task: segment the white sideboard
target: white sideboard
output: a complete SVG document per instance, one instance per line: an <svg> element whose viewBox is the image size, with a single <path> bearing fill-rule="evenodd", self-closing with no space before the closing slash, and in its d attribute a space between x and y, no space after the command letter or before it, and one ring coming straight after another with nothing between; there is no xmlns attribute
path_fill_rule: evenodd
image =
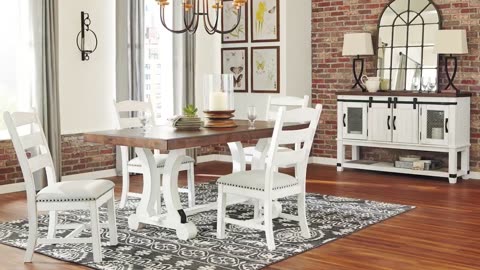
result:
<svg viewBox="0 0 480 270"><path fill-rule="evenodd" d="M468 179L470 172L469 164L470 160L470 96L466 94L447 93L433 94L411 93L401 91L397 93L393 92L370 93L362 92L341 92L337 94L338 127L337 144L337 170L342 172L344 168L362 169L387 172L423 175L448 178L450 183L455 184L459 176ZM366 161L360 159L359 147L370 147L438 152L449 153L448 169L430 170L414 170L395 167L392 161ZM352 160L345 160L345 146L352 146ZM458 165L458 152L461 156L460 169Z"/></svg>

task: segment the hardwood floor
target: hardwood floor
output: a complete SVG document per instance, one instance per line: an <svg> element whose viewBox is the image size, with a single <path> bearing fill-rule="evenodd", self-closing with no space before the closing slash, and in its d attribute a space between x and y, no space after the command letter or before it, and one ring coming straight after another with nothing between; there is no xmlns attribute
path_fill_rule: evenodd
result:
<svg viewBox="0 0 480 270"><path fill-rule="evenodd" d="M268 267L267 269L309 269L313 270L326 269L436 269L480 269L480 211L478 206L480 202L480 180L461 181L456 185L450 185L446 179L441 179L350 170L338 174L334 167L314 165L309 167L307 188L308 192L367 199L401 204L416 205L416 209L323 246ZM0 245L1 269L85 269L79 266L66 263L35 254L33 264L23 264L22 259L24 254L23 250ZM0 195L0 222L26 217L26 202L24 193ZM197 182L214 180L218 176L231 172L231 165L224 163L213 162L197 165L196 170ZM132 178L133 190L141 191L141 179ZM120 191L120 179L116 178L116 190ZM185 185L184 174L181 183Z"/></svg>

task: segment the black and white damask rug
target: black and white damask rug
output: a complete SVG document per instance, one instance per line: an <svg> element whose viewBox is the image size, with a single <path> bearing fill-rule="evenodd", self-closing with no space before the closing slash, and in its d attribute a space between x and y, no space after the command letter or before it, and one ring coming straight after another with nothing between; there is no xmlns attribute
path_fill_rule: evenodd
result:
<svg viewBox="0 0 480 270"><path fill-rule="evenodd" d="M298 223L283 219L275 219L274 224L276 251L268 251L263 232L228 224L225 240L216 239L216 211L205 212L189 217L197 226L199 232L195 239L184 241L178 240L173 230L149 226L137 231L128 230L127 217L133 213L138 200L130 200L127 208L117 210L119 246L108 246L108 229L102 232L102 249L104 257L103 262L98 264L92 262L91 244L38 245L36 252L58 259L76 263L96 269L159 269L182 270L190 269L205 270L242 269L240 270L259 269L348 235L369 226L410 210L415 207L364 200L313 194L308 194L307 201L309 227L312 235L311 239L305 239L301 236ZM25 249L28 232L28 222L24 219L0 224L0 243ZM216 184L203 184L197 186L197 204L216 201ZM246 205L235 205L227 208L227 214L233 218L248 219L253 217L253 207ZM61 213L60 218L63 223L89 221L89 213L82 211ZM281 201L285 213L296 214L296 198L288 198ZM48 216L39 217L40 235L45 236L47 232ZM58 236L68 235L69 231L59 231ZM106 219L106 213L102 212L101 219ZM90 232L84 232L84 236L89 236ZM187 201L184 196L181 201Z"/></svg>

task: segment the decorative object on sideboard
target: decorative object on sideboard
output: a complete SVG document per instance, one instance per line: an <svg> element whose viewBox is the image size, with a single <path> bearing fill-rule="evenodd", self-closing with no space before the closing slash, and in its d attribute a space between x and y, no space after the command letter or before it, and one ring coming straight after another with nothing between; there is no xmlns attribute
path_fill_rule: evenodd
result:
<svg viewBox="0 0 480 270"><path fill-rule="evenodd" d="M234 32L240 24L242 19L242 10L245 6L248 0L233 0L232 5L238 11L236 21L230 29L224 30L221 22L219 22L225 8L222 0L215 0L213 5L209 6L211 1L207 0L183 0L182 5L183 22L184 27L181 29L174 29L167 26L165 19L165 8L170 4L168 0L156 0L160 7L160 20L165 29L173 33L178 34L188 33L193 35L197 31L201 17L203 17L204 27L206 31L210 36L216 33L225 35ZM210 13L212 10L215 15L215 19L212 24ZM173 6L178 1L173 0ZM175 6L173 10L175 13Z"/></svg>
<svg viewBox="0 0 480 270"><path fill-rule="evenodd" d="M364 59L359 56L365 56L374 55L373 49L372 38L370 33L348 33L344 35L343 49L342 54L344 56L357 56L353 61L353 74L355 79L355 83L352 89L358 86L364 91L367 89L362 85L361 80L364 70ZM360 71L357 75L357 66L360 65Z"/></svg>
<svg viewBox="0 0 480 270"><path fill-rule="evenodd" d="M405 156L401 156L398 158L400 159L395 161L395 166L396 168L400 168L423 171L438 170L442 167L442 161L438 160L428 160L422 159L422 157L415 155L407 155Z"/></svg>
<svg viewBox="0 0 480 270"><path fill-rule="evenodd" d="M378 22L378 40L377 47L378 51L377 70L378 76L385 80L388 80L388 87L386 87L387 81L382 86L382 90L427 92L437 92L438 88L438 55L434 52L435 38L436 31L439 31L441 23L441 16L432 0L393 0L386 4Z"/></svg>
<svg viewBox="0 0 480 270"><path fill-rule="evenodd" d="M448 80L448 84L444 90L448 90L451 86L455 91L459 92L458 88L454 85L454 81L457 73L458 63L457 57L453 55L468 54L469 50L468 49L466 30L441 30L437 32L435 47L435 52L438 54L446 54L450 56L445 57L445 70ZM449 66L449 61L453 61L453 73L450 73Z"/></svg>
<svg viewBox="0 0 480 270"><path fill-rule="evenodd" d="M94 31L90 29L91 21L90 16L88 13L81 11L81 29L77 36L76 40L77 46L81 53L81 57L82 61L90 61L90 54L96 51L98 45L98 41L97 36ZM88 35L94 38L87 39ZM90 41L91 44L87 44L87 41Z"/></svg>
<svg viewBox="0 0 480 270"><path fill-rule="evenodd" d="M363 75L361 79L362 85L366 88L368 92L372 92L372 93L376 92L380 90L380 85L381 81L380 77L369 77L365 75Z"/></svg>
<svg viewBox="0 0 480 270"><path fill-rule="evenodd" d="M233 119L235 110L234 107L234 78L233 74L211 74L209 75L205 75L204 80L204 111L206 119L205 123L205 127L210 128L229 128L237 126Z"/></svg>

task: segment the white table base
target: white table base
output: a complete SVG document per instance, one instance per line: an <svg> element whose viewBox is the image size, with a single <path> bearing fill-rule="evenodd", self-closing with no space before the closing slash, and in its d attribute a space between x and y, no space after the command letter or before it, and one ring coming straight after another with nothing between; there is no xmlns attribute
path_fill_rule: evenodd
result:
<svg viewBox="0 0 480 270"><path fill-rule="evenodd" d="M141 228L143 223L176 230L177 237L182 240L187 240L196 237L197 233L196 225L192 222L188 222L187 217L198 213L217 209L217 204L216 202L184 209L180 201L178 190L178 175L180 166L185 155L185 149L170 151L166 161L162 180L154 159L153 153L150 149L140 148L135 148L135 151L141 162L144 169L143 178L143 190L140 202L136 210L136 213L131 215L128 220L129 229L136 230ZM228 143L232 156L233 172L246 171L246 165L245 156L241 142ZM252 169L264 169L266 153L264 150L268 143L268 139L261 139L257 145L259 148L252 161ZM255 206L255 218L258 218L259 208L258 202L254 200L252 201L245 197L231 195L228 198L227 205L249 202ZM274 204L274 218L280 215L282 207L277 200ZM163 214L160 213L161 207L161 200L162 190L167 212Z"/></svg>
<svg viewBox="0 0 480 270"><path fill-rule="evenodd" d="M185 154L185 150L171 150L165 164L164 173L162 182L151 149L137 148L135 150L141 162L144 169L143 178L143 190L140 203L137 208L136 213L131 215L128 220L129 228L135 230L140 229L143 223L176 230L177 237L182 240L193 239L197 234L197 229L194 223L187 221L187 217L198 213L213 210L217 208L216 202L184 209L180 201L178 190L178 174L181 163ZM234 171L238 171L245 170L245 159L241 143L229 143L230 147L234 161ZM228 204L235 204L245 202L249 200L244 197L236 196L229 196ZM160 213L161 205L161 190L163 190L163 194L167 212L163 214ZM163 183L162 189L160 187Z"/></svg>

